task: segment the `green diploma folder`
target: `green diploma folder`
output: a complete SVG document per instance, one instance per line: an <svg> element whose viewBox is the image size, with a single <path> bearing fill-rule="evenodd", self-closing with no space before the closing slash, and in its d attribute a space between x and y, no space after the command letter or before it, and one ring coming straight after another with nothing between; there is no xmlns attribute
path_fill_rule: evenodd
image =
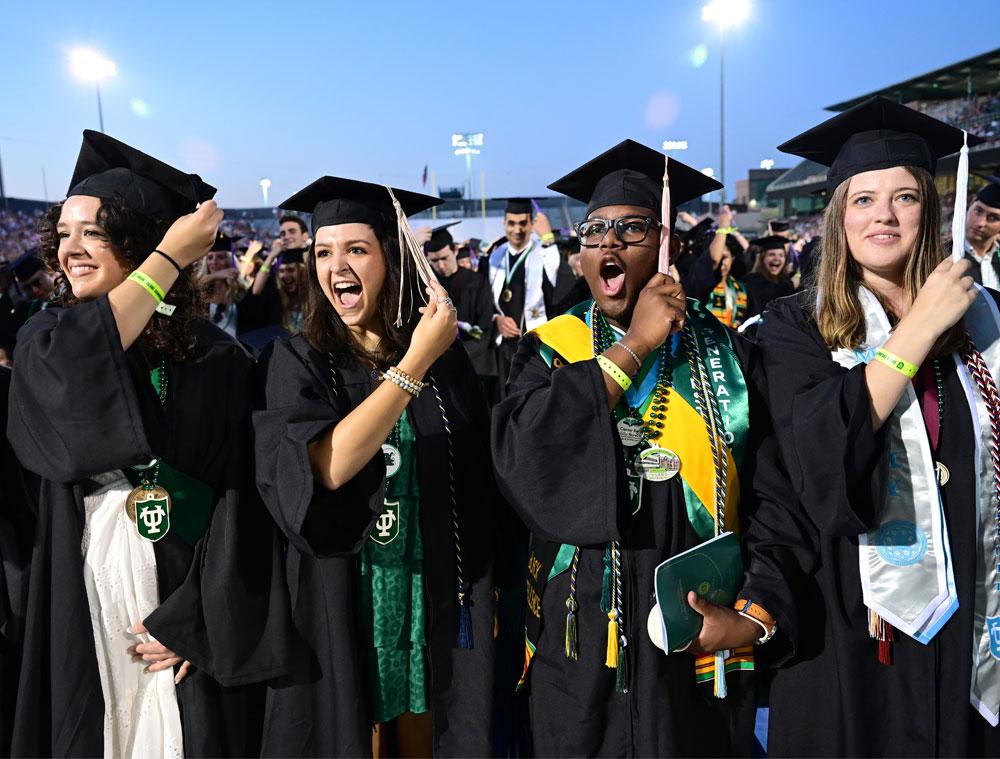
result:
<svg viewBox="0 0 1000 759"><path fill-rule="evenodd" d="M685 649L701 630L702 618L687 602L687 593L692 591L718 605L732 607L742 583L743 569L739 538L735 533L726 532L699 545L664 561L655 569L655 593L662 623L664 651L673 652Z"/></svg>

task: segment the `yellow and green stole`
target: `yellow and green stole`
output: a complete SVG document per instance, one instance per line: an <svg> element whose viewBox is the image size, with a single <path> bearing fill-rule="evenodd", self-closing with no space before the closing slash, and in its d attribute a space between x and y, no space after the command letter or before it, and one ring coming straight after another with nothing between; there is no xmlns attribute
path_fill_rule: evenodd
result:
<svg viewBox="0 0 1000 759"><path fill-rule="evenodd" d="M670 356L674 383L669 390L663 429L657 445L676 452L683 463L680 473L688 520L696 534L704 540L716 535L715 471L708 432L695 400L687 352L682 341L676 338ZM728 466L724 530L738 531L739 471L744 461L749 423L749 403L746 384L727 329L701 303L688 299L687 322L696 342L720 410L726 432ZM524 669L519 688L523 686L542 629L541 600L547 582L570 568L576 546L544 542L533 537L527 577L526 643ZM554 371L570 363L594 359L592 325L588 322L593 301L587 301L530 332L540 340L540 355ZM739 648L725 661L726 672L753 669L752 647ZM695 672L697 682L715 683L715 657L710 655L696 659ZM655 365L657 352L650 357L634 381L636 385L656 376ZM651 403L643 415L646 421L652 412ZM616 419L624 415L624 409L616 409Z"/></svg>

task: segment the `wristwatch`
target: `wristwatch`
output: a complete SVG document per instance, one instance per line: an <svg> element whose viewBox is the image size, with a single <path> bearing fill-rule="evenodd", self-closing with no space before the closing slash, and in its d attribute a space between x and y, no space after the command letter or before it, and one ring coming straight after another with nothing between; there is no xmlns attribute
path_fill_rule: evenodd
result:
<svg viewBox="0 0 1000 759"><path fill-rule="evenodd" d="M759 638L755 640L755 645L763 645L772 639L777 631L777 623L771 615L762 607L754 603L749 599L738 599L734 606L734 608L740 616L744 617L754 622L763 630L764 634Z"/></svg>

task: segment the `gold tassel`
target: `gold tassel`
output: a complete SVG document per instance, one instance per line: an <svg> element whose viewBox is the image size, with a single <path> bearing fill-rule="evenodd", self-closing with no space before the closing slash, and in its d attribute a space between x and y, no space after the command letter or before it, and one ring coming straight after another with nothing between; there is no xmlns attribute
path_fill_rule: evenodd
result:
<svg viewBox="0 0 1000 759"><path fill-rule="evenodd" d="M617 615L616 611L612 610L608 614L609 619L606 658L605 666L609 668L617 668L618 664L618 645L619 641Z"/></svg>

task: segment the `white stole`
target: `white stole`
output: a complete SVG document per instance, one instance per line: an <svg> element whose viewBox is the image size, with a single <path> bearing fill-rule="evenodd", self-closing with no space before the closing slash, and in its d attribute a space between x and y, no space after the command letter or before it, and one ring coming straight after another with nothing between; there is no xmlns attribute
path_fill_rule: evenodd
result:
<svg viewBox="0 0 1000 759"><path fill-rule="evenodd" d="M132 487L119 470L94 477L101 489L84 498L85 524L81 546L84 562L84 575L105 709L104 722L104 756L108 759L123 757L183 757L183 737L172 669L151 673L144 672L147 663L133 662L125 650L134 643L150 641L149 635L136 636L126 632L134 623L144 620L159 604L156 564L153 544L142 538L124 510L124 503Z"/></svg>
<svg viewBox="0 0 1000 759"><path fill-rule="evenodd" d="M557 246L553 245L542 247L540 238L532 232L529 244L530 248L523 265L525 273L525 301L520 325L523 333L531 330L545 323L548 319L545 308L542 286L542 276L547 277L551 285L555 286L560 259ZM506 259L509 255L509 243L503 243L491 254L489 262L489 277L495 305L500 313L502 291L507 287L505 280L508 268ZM498 335L496 339L497 345L501 342L502 336Z"/></svg>

